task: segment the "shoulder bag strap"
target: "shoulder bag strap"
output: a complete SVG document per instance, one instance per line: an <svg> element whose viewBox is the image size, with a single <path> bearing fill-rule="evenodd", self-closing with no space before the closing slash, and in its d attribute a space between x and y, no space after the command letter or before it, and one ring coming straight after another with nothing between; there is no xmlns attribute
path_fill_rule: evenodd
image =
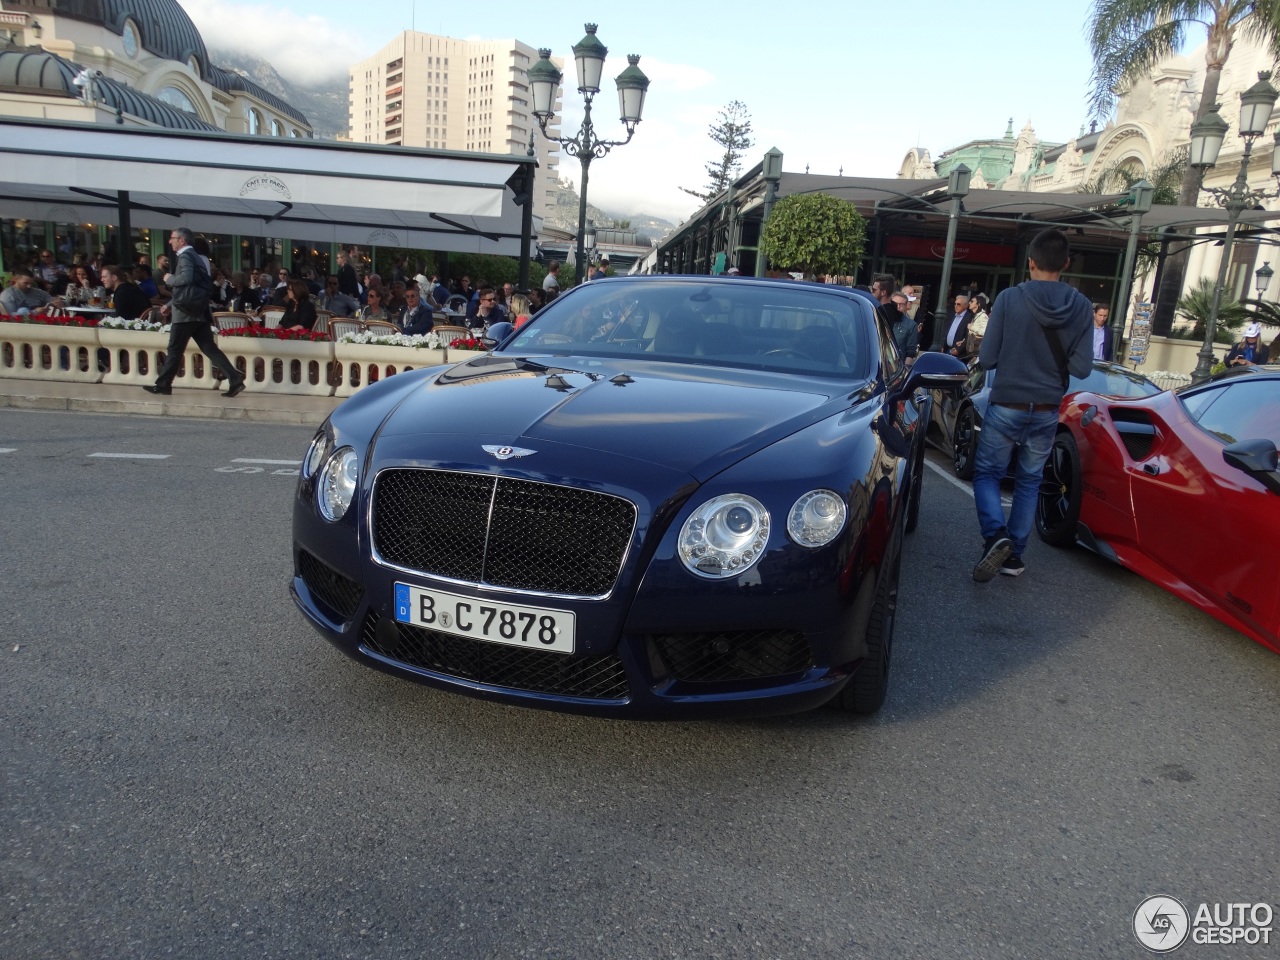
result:
<svg viewBox="0 0 1280 960"><path fill-rule="evenodd" d="M1037 323L1047 341L1058 368L1064 391L1066 390L1069 384L1069 376L1068 363L1065 350L1056 331L1052 333L1041 324Z"/></svg>

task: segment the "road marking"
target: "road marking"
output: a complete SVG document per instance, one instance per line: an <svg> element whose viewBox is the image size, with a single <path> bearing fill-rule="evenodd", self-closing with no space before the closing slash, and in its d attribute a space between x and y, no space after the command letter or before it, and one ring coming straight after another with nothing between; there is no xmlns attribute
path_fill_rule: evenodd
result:
<svg viewBox="0 0 1280 960"><path fill-rule="evenodd" d="M958 479L950 472L944 469L926 458L925 464L936 473L943 478L972 497L973 493L972 489L970 485Z"/></svg>
<svg viewBox="0 0 1280 960"><path fill-rule="evenodd" d="M0 448L0 453L4 453L15 452L17 448Z"/></svg>
<svg viewBox="0 0 1280 960"><path fill-rule="evenodd" d="M926 459L925 464L941 477L958 488L962 490L971 497L974 496L972 488L970 484L956 478L953 473ZM1002 496L1001 501L1003 506L1009 507L1013 504L1011 498Z"/></svg>
<svg viewBox="0 0 1280 960"><path fill-rule="evenodd" d="M299 460L256 459L244 458L235 458L231 462L236 463L287 466L300 466L303 462Z"/></svg>
<svg viewBox="0 0 1280 960"><path fill-rule="evenodd" d="M140 459L144 459L159 460L168 459L170 455L149 454L115 453L97 452L87 455L92 458Z"/></svg>

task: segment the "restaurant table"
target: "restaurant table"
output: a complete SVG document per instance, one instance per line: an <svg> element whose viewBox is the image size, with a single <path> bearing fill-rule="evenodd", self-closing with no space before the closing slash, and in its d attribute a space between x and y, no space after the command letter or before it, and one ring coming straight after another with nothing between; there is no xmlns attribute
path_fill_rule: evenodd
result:
<svg viewBox="0 0 1280 960"><path fill-rule="evenodd" d="M102 306L82 305L68 306L63 307L68 313L86 315L94 315L105 316L114 314L114 309Z"/></svg>

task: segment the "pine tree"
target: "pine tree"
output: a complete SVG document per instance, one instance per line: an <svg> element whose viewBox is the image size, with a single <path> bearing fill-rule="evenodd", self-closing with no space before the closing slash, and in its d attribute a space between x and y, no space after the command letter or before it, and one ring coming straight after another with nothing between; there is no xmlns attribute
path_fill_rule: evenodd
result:
<svg viewBox="0 0 1280 960"><path fill-rule="evenodd" d="M701 191L680 187L683 191L707 202L725 189L740 171L743 154L753 145L751 120L746 105L740 101L734 100L720 111L716 122L709 126L708 135L723 151L718 159L707 163L705 167L709 180L707 186Z"/></svg>

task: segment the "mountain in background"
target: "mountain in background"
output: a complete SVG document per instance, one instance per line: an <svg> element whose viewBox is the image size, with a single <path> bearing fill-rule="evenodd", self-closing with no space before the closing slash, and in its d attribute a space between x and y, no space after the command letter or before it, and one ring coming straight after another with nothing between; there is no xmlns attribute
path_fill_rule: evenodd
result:
<svg viewBox="0 0 1280 960"><path fill-rule="evenodd" d="M344 75L322 84L307 86L292 83L280 75L270 63L250 54L222 49L210 51L212 60L220 66L241 74L287 102L303 113L313 128L316 138L330 140L346 135L349 121L349 104L348 81Z"/></svg>
<svg viewBox="0 0 1280 960"><path fill-rule="evenodd" d="M587 202L587 217L599 227L633 230L658 242L669 234L675 225L665 219L645 214L625 216L606 212ZM549 224L572 232L577 232L580 198L573 184L561 178L554 186L555 205L544 220Z"/></svg>
<svg viewBox="0 0 1280 960"><path fill-rule="evenodd" d="M245 52L218 49L210 51L212 60L220 66L239 73L287 102L302 112L310 123L317 139L334 139L347 135L349 119L349 93L347 76L340 76L322 84L306 85L293 83L281 76L269 62ZM674 229L674 224L662 218L645 214L625 216L606 212L588 203L588 218L594 220L597 226L633 230L658 242ZM560 180L555 186L555 205L546 220L549 224L571 231L577 231L579 197L571 181ZM629 222L629 227L618 226Z"/></svg>

